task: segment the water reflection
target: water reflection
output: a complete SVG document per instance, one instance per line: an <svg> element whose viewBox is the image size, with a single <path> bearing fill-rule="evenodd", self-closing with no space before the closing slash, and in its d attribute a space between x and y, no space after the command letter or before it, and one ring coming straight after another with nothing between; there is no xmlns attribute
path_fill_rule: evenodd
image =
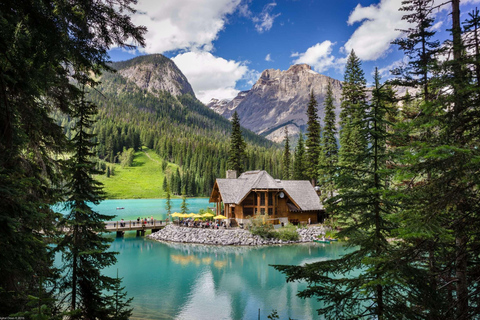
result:
<svg viewBox="0 0 480 320"><path fill-rule="evenodd" d="M258 319L258 309L261 309L261 318L266 319L273 309L277 310L281 319L317 319L316 309L320 306L315 300L303 300L296 297L296 293L306 285L297 283L286 283L283 275L268 265L271 264L298 264L339 257L343 252L341 245L318 246L314 244L265 247L222 247L169 243L161 243L142 238L116 239L112 245L112 250L121 252L116 266L109 271L113 276L117 267L129 294L134 297L134 318L139 319Z"/></svg>

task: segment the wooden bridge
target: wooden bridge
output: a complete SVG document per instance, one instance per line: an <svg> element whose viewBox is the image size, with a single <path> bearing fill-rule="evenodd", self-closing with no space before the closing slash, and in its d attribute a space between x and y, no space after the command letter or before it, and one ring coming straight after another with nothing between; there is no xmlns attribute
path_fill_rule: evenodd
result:
<svg viewBox="0 0 480 320"><path fill-rule="evenodd" d="M129 231L133 230L137 231L137 235L144 235L146 230L152 230L153 233L163 228L167 225L167 221L163 220L155 220L157 219L151 220L148 219L143 221L132 220L124 221L111 221L105 222L105 230L108 232L117 232L117 236L121 236L125 231Z"/></svg>

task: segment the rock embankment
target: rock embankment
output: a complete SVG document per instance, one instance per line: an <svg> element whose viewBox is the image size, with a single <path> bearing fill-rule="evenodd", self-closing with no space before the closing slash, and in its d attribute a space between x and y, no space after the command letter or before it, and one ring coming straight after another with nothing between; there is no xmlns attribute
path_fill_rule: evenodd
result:
<svg viewBox="0 0 480 320"><path fill-rule="evenodd" d="M241 229L211 229L193 228L181 227L173 225L168 225L163 229L150 235L149 238L160 241L167 241L185 243L191 243L215 245L227 245L252 246L263 245L284 244L295 243L310 242L317 236L325 233L325 227L314 226L306 228L301 228L297 229L299 236L299 241L284 241L277 239L264 239L257 235L252 235L249 231Z"/></svg>

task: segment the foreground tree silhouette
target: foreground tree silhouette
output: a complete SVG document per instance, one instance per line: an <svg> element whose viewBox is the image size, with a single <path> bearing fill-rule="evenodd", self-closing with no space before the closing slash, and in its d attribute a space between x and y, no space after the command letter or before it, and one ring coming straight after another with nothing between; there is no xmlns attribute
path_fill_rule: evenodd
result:
<svg viewBox="0 0 480 320"><path fill-rule="evenodd" d="M143 45L144 28L137 28L131 22L129 13L133 11L129 6L135 1L123 0L111 2L76 2L31 0L22 2L4 1L0 7L0 41L1 45L0 56L0 218L1 224L0 241L2 245L0 252L0 314L5 315L28 310L29 296L43 296L47 300L52 297L51 291L44 288L55 288L56 281L50 245L57 217L49 206L61 200L61 188L64 178L58 155L66 152L67 143L62 130L50 116L55 111L71 115L71 104L81 96L71 80L79 70L98 74L101 70L108 69L108 58L107 51L111 46L130 47L127 43L130 39Z"/></svg>

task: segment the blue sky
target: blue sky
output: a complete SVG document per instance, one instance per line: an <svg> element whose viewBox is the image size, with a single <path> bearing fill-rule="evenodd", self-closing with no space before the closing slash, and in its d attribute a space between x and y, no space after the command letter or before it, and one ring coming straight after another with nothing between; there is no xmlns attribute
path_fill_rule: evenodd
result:
<svg viewBox="0 0 480 320"><path fill-rule="evenodd" d="M136 6L137 13L132 16L133 23L147 26L146 47L128 52L119 48L109 51L113 61L126 60L141 54L161 53L172 59L187 77L199 99L206 103L212 98L231 99L241 90L250 89L264 69L275 69L286 70L295 63L307 63L317 72L342 80L345 59L353 48L362 61L367 80L371 82L371 74L376 66L380 69L385 80L389 75L388 70L403 61L403 54L389 43L403 34L397 30L409 27L401 18L403 13L398 11L402 0L355 1L351 0L280 0L272 1L236 0L140 0ZM436 10L436 29L440 38L445 37L451 22L448 13L450 8L446 6L443 10ZM480 0L462 0L461 12L464 16L474 8Z"/></svg>

